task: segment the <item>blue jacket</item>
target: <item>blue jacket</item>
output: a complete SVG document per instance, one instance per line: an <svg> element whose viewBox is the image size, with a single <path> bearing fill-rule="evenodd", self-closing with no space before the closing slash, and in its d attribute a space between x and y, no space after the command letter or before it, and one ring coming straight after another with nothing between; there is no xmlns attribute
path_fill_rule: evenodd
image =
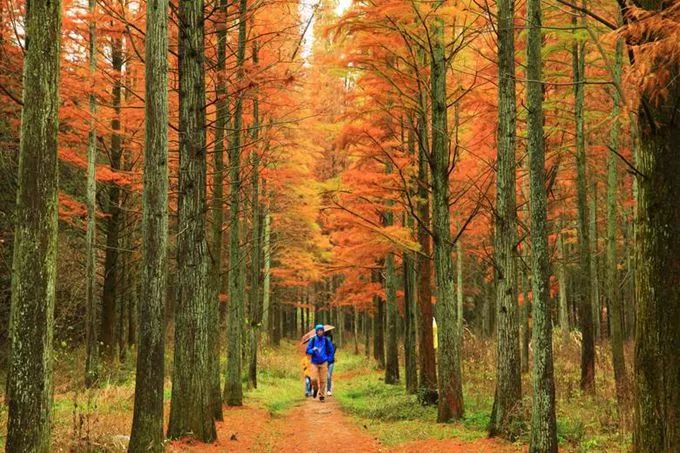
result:
<svg viewBox="0 0 680 453"><path fill-rule="evenodd" d="M328 363L331 364L335 362L335 357L336 347L332 340L331 339L327 337L329 345L330 345L330 353L328 359Z"/></svg>
<svg viewBox="0 0 680 453"><path fill-rule="evenodd" d="M334 358L334 348L331 342L327 337L315 335L309 342L307 346L306 353L311 356L311 362L318 365L329 361L330 358Z"/></svg>

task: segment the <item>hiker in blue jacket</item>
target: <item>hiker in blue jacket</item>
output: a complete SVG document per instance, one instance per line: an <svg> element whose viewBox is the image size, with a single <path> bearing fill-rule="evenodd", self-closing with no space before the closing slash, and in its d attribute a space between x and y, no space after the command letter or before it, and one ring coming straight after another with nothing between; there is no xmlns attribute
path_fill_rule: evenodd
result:
<svg viewBox="0 0 680 453"><path fill-rule="evenodd" d="M327 396L332 396L332 376L334 368L335 360L336 345L333 341L333 337L331 333L326 333L325 336L329 340L331 348L330 349L330 355L328 358L328 365L327 388Z"/></svg>
<svg viewBox="0 0 680 453"><path fill-rule="evenodd" d="M312 379L318 383L317 387L319 390L319 400L324 403L325 400L327 388L326 382L328 373L328 362L330 357L332 357L332 343L328 338L324 336L324 327L321 323L315 326L316 335L308 342L306 353L310 357L311 363ZM314 395L316 398L316 390Z"/></svg>

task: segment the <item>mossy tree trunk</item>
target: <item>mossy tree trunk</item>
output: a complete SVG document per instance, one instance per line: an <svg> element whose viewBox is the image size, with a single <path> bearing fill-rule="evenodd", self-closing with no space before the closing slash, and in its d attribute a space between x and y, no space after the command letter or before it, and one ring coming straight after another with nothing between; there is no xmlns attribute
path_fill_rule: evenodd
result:
<svg viewBox="0 0 680 453"><path fill-rule="evenodd" d="M419 372L420 370L419 383L420 387L425 390L435 390L437 386L437 379L433 332L433 311L431 282L432 272L432 265L431 256L432 250L430 232L430 216L428 156L429 152L427 118L426 112L427 104L425 94L425 88L421 86L421 101L419 107L417 123L418 161L418 216L417 237L420 247L420 253L417 257L416 268L417 282L418 330L419 337L418 346Z"/></svg>
<svg viewBox="0 0 680 453"><path fill-rule="evenodd" d="M233 129L229 145L230 171L230 246L229 257L230 261L229 286L227 372L223 396L224 402L231 406L241 406L243 402L243 391L241 378L242 368L242 348L244 321L244 295L242 286L242 268L240 248L240 207L241 189L240 168L241 138L243 103L243 93L238 93L236 97L233 121ZM246 42L247 0L239 0L239 17L237 59L237 79L242 81L245 75L244 69Z"/></svg>
<svg viewBox="0 0 680 453"><path fill-rule="evenodd" d="M58 219L58 152L57 141L58 129L61 4L59 0L31 0L28 4L25 18L26 46L23 75L23 101L16 209L16 223L12 267L12 283L10 321L10 357L8 375L8 411L6 451L39 453L50 452L50 432L53 391L53 339Z"/></svg>
<svg viewBox="0 0 680 453"><path fill-rule="evenodd" d="M431 93L432 149L430 162L432 175L434 262L437 302L438 346L439 393L437 422L443 422L461 418L464 413L460 356L460 340L456 325L457 319L452 267L449 200L449 171L450 159L447 114L446 80L447 66L444 38L444 22L441 17L435 16L431 25L432 54L431 59Z"/></svg>
<svg viewBox="0 0 680 453"><path fill-rule="evenodd" d="M115 358L118 344L117 337L118 316L119 310L117 306L119 287L119 244L121 224L121 188L114 182L109 185L106 191L107 196L105 205L108 216L105 226L106 230L106 245L104 263L104 280L102 300L101 321L100 335L104 356L109 359ZM114 36L111 40L111 62L113 74L112 104L114 111L114 115L111 121L110 165L111 171L121 171L122 146L121 127L122 73L124 57L123 55L122 38Z"/></svg>
<svg viewBox="0 0 680 453"><path fill-rule="evenodd" d="M398 326L399 316L397 305L397 280L393 253L389 252L385 260L386 322L385 330L386 334L385 355L385 384L397 384L399 380ZM392 214L391 213L384 215L390 219ZM386 224L392 224L391 220L387 220Z"/></svg>
<svg viewBox="0 0 680 453"><path fill-rule="evenodd" d="M519 406L521 399L521 364L519 346L519 333L517 291L516 247L517 239L516 186L516 119L517 115L515 85L514 24L514 0L498 0L498 69L499 73L498 96L497 158L495 230L496 320L497 348L496 371L496 387L488 434L512 437L511 429L520 413Z"/></svg>
<svg viewBox="0 0 680 453"><path fill-rule="evenodd" d="M620 417L623 419L627 413L630 405L628 376L626 370L624 350L622 296L619 290L618 273L617 242L617 216L618 162L620 123L619 119L621 98L616 88L613 92L613 108L612 112L613 122L610 132L610 150L607 162L606 241L606 255L605 290L609 315L609 332L616 390ZM618 39L616 49L614 75L616 83L620 83L623 54L623 39Z"/></svg>
<svg viewBox="0 0 680 453"><path fill-rule="evenodd" d="M595 391L595 349L592 302L591 277L590 239L587 191L585 127L584 109L585 99L584 95L585 81L585 42L581 40L575 40L573 50L574 98L575 106L574 111L576 127L577 213L578 221L577 225L579 250L579 261L578 310L580 326L582 336L581 349L581 377L580 386L583 391L591 393ZM583 16L581 22L583 26L587 26Z"/></svg>
<svg viewBox="0 0 680 453"><path fill-rule="evenodd" d="M636 452L675 452L680 450L680 283L680 210L678 206L680 194L680 129L678 125L680 98L680 71L676 63L670 62L666 54L646 54L655 51L654 45L641 46L643 62L647 56L651 68L662 67L668 70L668 83L663 85L664 93L659 95L660 86L649 87L642 91L638 108L640 145L637 158L637 199L635 277L636 310L635 315L635 418L633 436L633 447ZM657 12L674 6L655 0L643 0L638 5L644 9ZM648 40L655 42L656 37L651 31Z"/></svg>
<svg viewBox="0 0 680 453"><path fill-rule="evenodd" d="M179 28L179 158L178 231L177 244L178 282L179 286L175 317L175 342L170 417L168 427L168 438L191 436L203 442L212 442L216 437L215 418L212 396L211 355L213 351L210 338L211 334L210 322L212 299L212 292L208 278L208 262L205 218L207 209L206 196L206 139L205 106L204 31L203 0L188 0L180 3L178 12Z"/></svg>
<svg viewBox="0 0 680 453"><path fill-rule="evenodd" d="M163 420L165 336L165 308L167 284L168 204L168 40L168 0L150 0L147 5L146 15L145 62L145 88L146 96L145 110L144 179L142 226L142 276L138 315L139 323L134 412L129 452L149 451L159 453L164 451Z"/></svg>
<svg viewBox="0 0 680 453"><path fill-rule="evenodd" d="M547 201L545 163L542 71L541 50L542 38L541 21L542 23L541 0L528 0L527 7L527 86L527 127L530 188L530 209L531 215L530 228L533 301L532 305L533 383L532 412L530 442L530 452L549 453L558 451L555 409L555 392L552 344L552 327L549 290L550 262L548 243Z"/></svg>
<svg viewBox="0 0 680 453"><path fill-rule="evenodd" d="M220 295L223 289L222 258L223 253L224 199L224 165L225 133L229 115L228 111L229 107L226 82L227 8L227 0L220 0L218 6L216 69L217 73L216 94L216 111L213 159L212 196L211 253L210 270L211 287L210 330L210 348L211 402L216 420L223 420L219 361L221 349L220 340Z"/></svg>
<svg viewBox="0 0 680 453"><path fill-rule="evenodd" d="M89 74L91 82L89 97L89 125L87 159L87 219L86 242L86 350L85 383L86 387L91 387L97 382L99 372L98 306L96 293L97 289L97 281L96 266L97 262L96 241L96 170L97 148L96 113L96 98L94 90L94 83L96 71L96 25L95 20L96 0L88 0L88 12L90 16L88 23L89 47L88 51L89 67Z"/></svg>

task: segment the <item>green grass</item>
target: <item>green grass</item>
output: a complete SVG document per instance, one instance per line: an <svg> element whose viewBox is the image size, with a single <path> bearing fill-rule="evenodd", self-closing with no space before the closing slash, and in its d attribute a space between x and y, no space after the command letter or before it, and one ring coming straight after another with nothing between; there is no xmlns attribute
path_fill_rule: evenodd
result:
<svg viewBox="0 0 680 453"><path fill-rule="evenodd" d="M459 438L464 441L470 441L486 437L486 429L489 419L490 407L485 399L470 399L465 418L459 422L447 424L436 423L436 406L424 406L419 403L416 396L407 394L403 385L385 385L380 372L365 366L357 365L353 361L349 364L351 378L346 381L340 381L342 374L338 379L338 386L334 396L346 412L354 417L357 423L376 437L382 444L390 446L418 440ZM336 372L346 372L345 368L337 364Z"/></svg>

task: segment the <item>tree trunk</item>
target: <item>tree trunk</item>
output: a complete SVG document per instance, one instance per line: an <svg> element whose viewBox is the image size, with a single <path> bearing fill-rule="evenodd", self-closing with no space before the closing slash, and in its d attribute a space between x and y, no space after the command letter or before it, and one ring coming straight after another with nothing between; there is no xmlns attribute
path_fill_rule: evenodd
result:
<svg viewBox="0 0 680 453"><path fill-rule="evenodd" d="M211 399L215 420L223 420L220 375L220 355L221 351L220 338L220 295L223 289L222 269L224 210L224 163L225 133L228 122L229 106L227 95L226 78L227 0L220 0L218 7L217 39L216 90L216 113L213 158L212 204L211 247L211 267L210 272L212 293L211 297L210 320L210 351Z"/></svg>
<svg viewBox="0 0 680 453"><path fill-rule="evenodd" d="M271 248L270 244L271 232L271 219L268 205L265 203L264 210L264 223L263 246L263 258L264 262L263 267L263 297L262 324L266 333L271 337L272 328L271 327L271 315L270 317L271 305L270 299L271 291L271 280L270 276L271 262Z"/></svg>
<svg viewBox="0 0 680 453"><path fill-rule="evenodd" d="M522 373L527 373L529 370L529 363L530 357L529 353L530 337L531 333L529 323L529 314L530 308L529 297L529 286L530 284L526 272L522 272L521 285L523 297L523 302L520 308L520 345L521 367Z"/></svg>
<svg viewBox="0 0 680 453"><path fill-rule="evenodd" d="M165 309L167 278L168 204L168 108L168 0L150 0L146 11L145 66L146 82L144 168L144 180L142 226L142 277L141 286L142 296L139 301L139 333L136 374L134 413L128 452L148 451L159 453L164 452L163 417L165 335Z"/></svg>
<svg viewBox="0 0 680 453"><path fill-rule="evenodd" d="M211 355L213 351L211 340L212 287L208 285L208 263L205 218L207 209L206 196L206 157L204 35L203 0L180 2L178 15L179 27L179 87L180 91L179 122L179 177L177 259L178 265L178 299L176 304L174 362L168 438L191 436L203 442L212 442L216 437L214 410L212 395Z"/></svg>
<svg viewBox="0 0 680 453"><path fill-rule="evenodd" d="M629 383L626 368L623 341L622 310L622 300L619 290L617 260L617 207L618 171L617 167L618 159L620 123L619 119L621 98L616 88L613 92L613 122L610 132L610 151L607 162L606 259L606 294L609 317L609 331L619 413L620 418L624 421L630 405L629 394ZM620 83L623 52L623 39L618 39L616 45L615 66L614 75L616 83Z"/></svg>
<svg viewBox="0 0 680 453"><path fill-rule="evenodd" d="M255 148L251 155L252 172L251 177L252 237L250 281L250 293L249 297L250 307L250 346L248 378L249 387L257 388L257 354L259 345L260 329L262 317L262 308L260 296L261 256L262 252L260 242L261 235L260 226L260 214L259 188L260 157ZM253 116L252 139L253 143L258 143L259 135L259 105L258 92L255 90L253 101ZM258 67L258 43L254 40L252 52L253 66Z"/></svg>
<svg viewBox="0 0 680 453"><path fill-rule="evenodd" d="M404 320L405 324L404 341L405 371L405 379L406 389L409 394L415 394L418 390L417 361L416 350L416 311L415 300L416 282L415 263L414 254L409 252L404 252L403 257L404 291Z"/></svg>
<svg viewBox="0 0 680 453"><path fill-rule="evenodd" d="M386 273L385 281L386 301L386 328L385 383L388 384L397 384L399 380L398 341L397 334L399 316L397 305L397 279L395 274L394 255L390 252L387 256L385 261ZM393 222L389 221L385 223L391 224ZM385 215L391 217L391 213Z"/></svg>
<svg viewBox="0 0 680 453"><path fill-rule="evenodd" d="M431 25L432 39L431 73L432 143L431 164L433 188L433 214L434 260L437 302L438 346L439 395L437 422L443 422L461 418L464 412L460 355L460 339L456 327L457 310L454 297L450 226L449 197L449 183L448 179L450 159L447 118L446 74L447 70L446 55L444 43L444 20L435 16Z"/></svg>
<svg viewBox="0 0 680 453"><path fill-rule="evenodd" d="M428 166L428 146L427 139L428 133L426 113L426 103L425 94L423 88L418 119L418 200L418 215L420 219L417 231L417 238L420 245L420 253L417 257L417 302L419 310L419 326L418 330L419 338L418 346L419 350L420 387L426 391L434 391L437 387L437 379L433 332L433 311L431 282L432 272L431 249L430 224L430 214Z"/></svg>
<svg viewBox="0 0 680 453"><path fill-rule="evenodd" d="M9 408L6 447L7 452L32 452L41 453L50 451L50 425L53 394L53 338L58 220L58 127L61 5L60 1L31 0L28 4L25 18L26 46L23 76L23 103L16 206L16 223L13 248L10 326L10 357L8 375L8 404Z"/></svg>
<svg viewBox="0 0 680 453"><path fill-rule="evenodd" d="M598 241L597 216L597 181L593 180L591 188L590 207L590 212L589 233L591 241L590 260L591 299L592 303L593 334L594 341L601 339L601 327L600 323L601 319L600 294L599 287L598 262L598 253L597 249Z"/></svg>
<svg viewBox="0 0 680 453"><path fill-rule="evenodd" d="M374 342L373 346L374 354L374 358L376 361L379 369L385 369L385 353L384 330L384 325L383 327L385 313L384 302L378 297L374 297L375 311L373 325L373 338Z"/></svg>
<svg viewBox="0 0 680 453"><path fill-rule="evenodd" d="M88 164L87 171L87 220L86 243L86 331L86 354L85 383L86 387L92 387L98 379L99 371L99 341L97 333L98 307L96 294L97 286L96 222L96 169L97 147L96 114L95 78L96 70L96 29L95 18L96 0L88 0L88 12L90 16L88 20L89 44L89 75L91 79L89 98L89 126L87 160Z"/></svg>
<svg viewBox="0 0 680 453"><path fill-rule="evenodd" d="M573 48L573 60L576 138L577 198L579 259L578 312L582 337L581 358L581 377L580 386L583 391L590 393L595 392L595 350L593 326L591 280L590 240L588 216L586 162L586 152L584 123L585 43L575 40ZM581 18L582 24L586 26L584 17Z"/></svg>
<svg viewBox="0 0 680 453"><path fill-rule="evenodd" d="M636 229L635 290L635 417L633 439L635 452L674 452L680 450L680 359L680 258L680 211L677 206L680 195L680 130L677 123L680 98L680 70L664 53L656 53L654 45L647 44L641 48L639 57L651 68L667 69L668 82L663 86L664 92L660 94L656 85L641 92L638 109L640 145L636 165L639 172L636 178L638 187ZM655 0L642 0L639 7L655 12L673 7ZM656 36L652 31L647 39L656 44Z"/></svg>
<svg viewBox="0 0 680 453"><path fill-rule="evenodd" d="M229 406L241 406L243 402L243 391L241 378L242 368L242 347L244 316L244 303L241 278L242 270L240 248L240 190L241 186L240 171L241 134L242 125L243 93L237 93L234 112L233 133L229 144L231 188L230 197L230 244L229 303L227 367L227 373L223 399ZM240 82L245 76L244 68L246 40L247 0L239 0L239 18L237 60L237 78Z"/></svg>
<svg viewBox="0 0 680 453"><path fill-rule="evenodd" d="M562 337L562 342L564 346L568 343L570 336L569 306L567 287L568 289L568 282L566 269L567 267L567 254L562 231L563 227L560 221L560 230L557 237L557 245L560 255L560 261L557 265L557 278L559 285L559 321Z"/></svg>
<svg viewBox="0 0 680 453"><path fill-rule="evenodd" d="M107 190L108 196L106 207L108 217L106 225L106 243L104 269L104 281L102 301L101 324L101 341L104 354L109 360L116 356L117 340L116 335L118 322L117 317L118 309L116 305L118 298L118 266L121 211L120 206L120 189L114 181ZM121 126L120 119L122 92L122 73L123 61L122 38L114 37L111 42L111 57L114 80L112 94L112 102L114 110L114 116L111 121L110 168L115 172L121 169L122 146L120 130Z"/></svg>
<svg viewBox="0 0 680 453"><path fill-rule="evenodd" d="M558 451L555 409L555 392L552 347L552 328L549 289L550 268L548 240L547 204L543 118L543 98L541 48L542 41L541 18L541 0L527 0L527 85L527 121L531 219L530 226L533 302L532 306L533 382L532 412L530 442L530 453L549 453Z"/></svg>
<svg viewBox="0 0 680 453"><path fill-rule="evenodd" d="M499 75L498 98L497 158L495 236L496 308L496 328L497 338L496 389L489 429L490 436L499 435L512 439L515 435L511 431L520 412L518 407L521 402L521 364L519 346L519 334L517 292L517 274L515 254L517 239L516 198L516 112L514 34L514 0L499 0L498 5L498 65Z"/></svg>

